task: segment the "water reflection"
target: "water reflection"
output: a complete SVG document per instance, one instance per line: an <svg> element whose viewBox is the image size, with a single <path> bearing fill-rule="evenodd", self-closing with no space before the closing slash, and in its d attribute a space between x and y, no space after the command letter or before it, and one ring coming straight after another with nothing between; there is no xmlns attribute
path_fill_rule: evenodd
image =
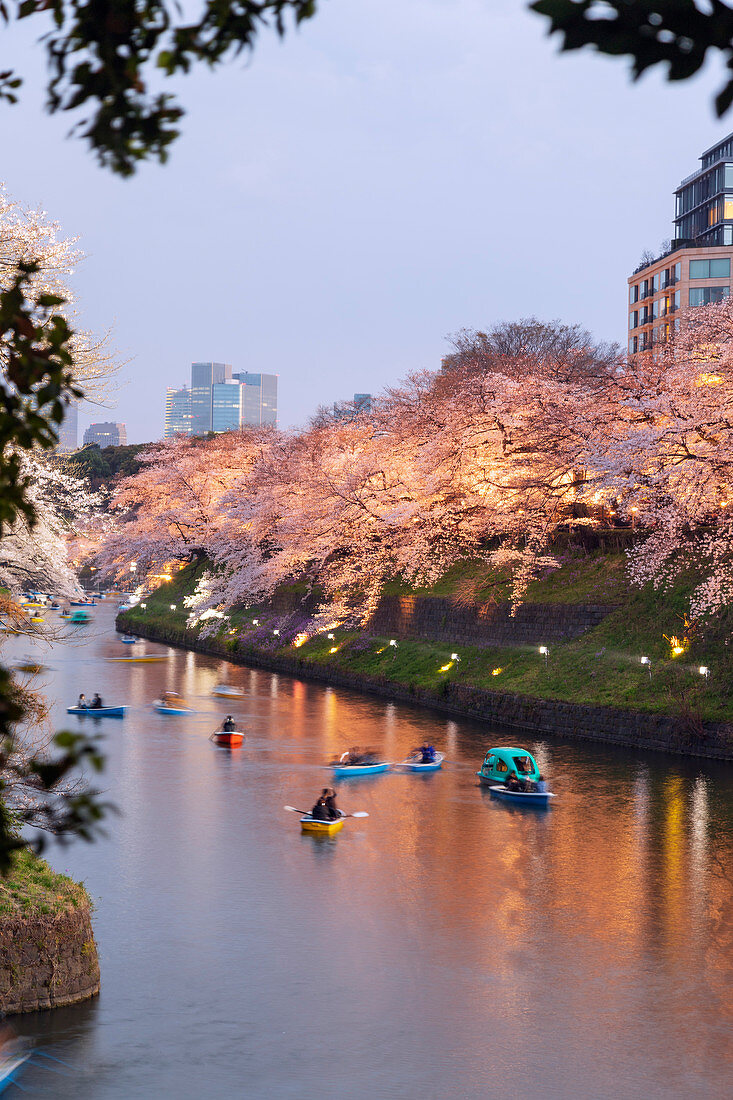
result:
<svg viewBox="0 0 733 1100"><path fill-rule="evenodd" d="M110 754L109 793L124 809L109 841L56 853L53 862L85 880L97 902L95 923L101 951L102 994L92 1005L20 1019L18 1026L81 1071L71 1079L30 1070L24 1083L42 1095L97 1099L131 1097L340 1097L709 1096L726 1095L731 1013L731 772L714 764L489 731L482 725L172 650L162 665L106 664L120 650L102 608L94 645L56 647L51 675L60 726L68 699L102 685L105 696L133 707L123 722L104 721ZM430 775L391 774L341 784L338 801L348 810L369 811L330 840L300 835L296 815L283 813L283 805L309 806L326 779L323 761L350 743L373 744L397 760L426 738L449 755L443 771ZM551 813L537 814L491 800L474 775L487 747L509 742L528 745L560 795ZM227 753L206 740L224 711L232 712L248 733L243 749ZM197 713L182 720L158 715L148 705L164 689L185 691ZM209 693L219 681L244 687L244 699L216 701Z"/></svg>

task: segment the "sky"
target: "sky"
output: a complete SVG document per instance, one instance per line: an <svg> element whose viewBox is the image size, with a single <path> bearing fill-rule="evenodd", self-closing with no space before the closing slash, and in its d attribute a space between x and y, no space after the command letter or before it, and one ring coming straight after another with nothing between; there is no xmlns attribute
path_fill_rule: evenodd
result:
<svg viewBox="0 0 733 1100"><path fill-rule="evenodd" d="M4 154L0 176L13 199L47 212L85 251L74 285L86 327L100 332L112 327L114 344L124 360L111 408L85 408L79 428L97 420L125 421L130 443L162 438L165 389L189 381L191 361L228 361L235 369L279 374L279 426L303 425L318 406L391 386L412 371L438 368L452 332L529 316L583 324L600 339L626 342L626 279L647 247L654 250L673 233L674 187L697 167L700 153L733 129L733 115L716 121L710 100L722 77L716 67L692 81L669 85L654 73L632 84L626 62L589 53L560 55L542 20L516 0L321 0L317 16L281 41L265 33L251 58L175 81L187 117L167 165L144 165L130 181L99 167L82 141L66 138L71 119L43 114L44 57L26 27L5 32L5 57L27 80L20 106L0 106Z"/></svg>

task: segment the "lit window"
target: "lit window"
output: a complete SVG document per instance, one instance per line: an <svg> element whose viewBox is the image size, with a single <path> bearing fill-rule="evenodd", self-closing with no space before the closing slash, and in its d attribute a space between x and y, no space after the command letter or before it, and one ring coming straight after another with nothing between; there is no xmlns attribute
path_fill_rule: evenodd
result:
<svg viewBox="0 0 733 1100"><path fill-rule="evenodd" d="M733 220L733 195L726 195L724 202L724 220Z"/></svg>

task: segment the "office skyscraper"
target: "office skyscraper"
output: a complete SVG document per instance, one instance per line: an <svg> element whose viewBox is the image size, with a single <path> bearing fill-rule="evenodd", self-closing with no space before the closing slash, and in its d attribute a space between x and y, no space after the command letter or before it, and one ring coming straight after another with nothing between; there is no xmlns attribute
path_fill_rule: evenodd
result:
<svg viewBox="0 0 733 1100"><path fill-rule="evenodd" d="M277 398L278 376L274 374L252 373L244 371L233 375L234 379L240 382L242 389L242 418L241 423L243 427L267 425L276 426L277 422Z"/></svg>
<svg viewBox="0 0 733 1100"><path fill-rule="evenodd" d="M213 430L213 386L224 382L232 377L232 369L230 364L207 362L205 363L193 363L191 367L191 432L195 435L201 435Z"/></svg>
<svg viewBox="0 0 733 1100"><path fill-rule="evenodd" d="M125 423L101 422L99 423L91 424L84 434L83 441L85 446L91 444L96 444L100 447L113 446L122 446L127 444L126 428Z"/></svg>
<svg viewBox="0 0 733 1100"><path fill-rule="evenodd" d="M179 434L191 435L191 391L184 385L181 389L168 388L166 394L165 417L164 438L167 439Z"/></svg>
<svg viewBox="0 0 733 1100"><path fill-rule="evenodd" d="M238 430L242 423L242 400L244 387L234 380L230 380L222 383L214 383L212 387L212 430L217 433Z"/></svg>

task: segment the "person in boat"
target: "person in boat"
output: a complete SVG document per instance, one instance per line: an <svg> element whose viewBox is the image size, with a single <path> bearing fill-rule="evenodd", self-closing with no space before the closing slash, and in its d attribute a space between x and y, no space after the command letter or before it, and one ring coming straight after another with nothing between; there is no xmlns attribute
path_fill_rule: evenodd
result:
<svg viewBox="0 0 733 1100"><path fill-rule="evenodd" d="M544 776L540 774L536 783L535 786L537 793L547 793L548 789L547 782Z"/></svg>
<svg viewBox="0 0 733 1100"><path fill-rule="evenodd" d="M233 732L237 729L232 715L227 715L225 719L222 724L222 732Z"/></svg>
<svg viewBox="0 0 733 1100"><path fill-rule="evenodd" d="M336 791L332 788L325 788L323 792L325 799L326 808L328 812L328 816L330 820L336 820L341 817L341 813L336 803Z"/></svg>
<svg viewBox="0 0 733 1100"><path fill-rule="evenodd" d="M84 693L80 693L79 698L77 703L77 707L81 709L88 709L88 704Z"/></svg>
<svg viewBox="0 0 733 1100"><path fill-rule="evenodd" d="M168 706L175 707L183 705L183 700L179 693L172 691L164 691L162 697L162 702L164 706Z"/></svg>
<svg viewBox="0 0 733 1100"><path fill-rule="evenodd" d="M90 709L101 709L103 706L103 702L101 697L97 691L94 696L90 705Z"/></svg>
<svg viewBox="0 0 733 1100"><path fill-rule="evenodd" d="M504 784L507 790L515 792L520 792L524 790L524 784L519 779L514 772L510 771L508 774Z"/></svg>
<svg viewBox="0 0 733 1100"><path fill-rule="evenodd" d="M330 820L328 801L328 788L324 788L317 801L312 808L310 816L315 820L326 821Z"/></svg>
<svg viewBox="0 0 733 1100"><path fill-rule="evenodd" d="M435 762L436 758L436 749L430 744L425 741L417 751L421 755L420 764L430 764Z"/></svg>

